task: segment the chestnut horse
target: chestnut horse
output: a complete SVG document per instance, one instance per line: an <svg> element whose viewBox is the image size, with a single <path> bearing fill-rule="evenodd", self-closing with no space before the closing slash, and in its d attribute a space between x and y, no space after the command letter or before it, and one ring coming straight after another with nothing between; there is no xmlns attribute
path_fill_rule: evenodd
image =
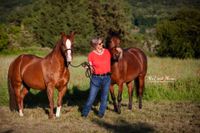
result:
<svg viewBox="0 0 200 133"><path fill-rule="evenodd" d="M147 58L145 54L139 49L137 48L133 48L121 49L120 46L120 40L118 36L111 36L111 37L107 43L107 46L106 46L109 50L111 54L111 82L110 89L111 97L113 101L114 109L116 112L121 113L121 108L120 110L121 105L123 88L123 85L125 82L128 88L129 100L128 108L131 110L132 108L133 85L133 83L132 82L134 79L138 98L139 96L139 107L141 110L142 106L142 97L145 81L145 76L147 72ZM119 88L118 91L118 98L117 96L118 105L117 105L115 96L114 91L114 84L117 84Z"/></svg>
<svg viewBox="0 0 200 133"><path fill-rule="evenodd" d="M61 38L58 42L54 48L46 57L42 58L38 57L34 55L26 54L21 55L14 60L10 65L8 73L8 82L10 109L11 111L15 110L19 110L19 115L23 117L23 100L30 88L41 90L46 90L47 92L50 107L49 118L52 118L54 115L53 108L54 110L54 102L53 98L54 92L54 88L57 88L58 92L58 99L57 104L56 117L60 117L60 112L62 103L62 99L66 92L67 88L67 84L69 81L70 75L69 71L68 66L72 60L72 45L74 38L74 32L71 32L69 36L64 33L61 33Z"/></svg>

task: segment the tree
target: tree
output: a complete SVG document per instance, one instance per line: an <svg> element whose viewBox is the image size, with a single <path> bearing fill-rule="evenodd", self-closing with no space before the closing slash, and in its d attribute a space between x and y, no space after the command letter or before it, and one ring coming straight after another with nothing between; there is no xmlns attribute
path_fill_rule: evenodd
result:
<svg viewBox="0 0 200 133"><path fill-rule="evenodd" d="M127 1L119 0L108 0L110 1L102 0L99 0L95 1L91 1L90 3L90 7L92 14L94 23L95 31L96 35L99 36L106 38L108 35L109 37L109 31L117 32L121 31L121 35L123 40L129 42L127 41L132 41L132 37L131 33L130 33L133 26L131 22L132 22L132 19L131 8L128 2Z"/></svg>
<svg viewBox="0 0 200 133"><path fill-rule="evenodd" d="M69 33L71 31L76 31L77 33L75 41L75 48L79 53L80 51L83 53L88 51L88 43L91 38L91 37L94 33L93 21L91 15L90 11L88 7L89 5L87 0L78 0L70 1L56 0L58 1L50 0L36 0L38 1L34 1L31 5L28 5L17 8L20 10L14 10L11 14L9 18L9 22L20 26L24 25L26 30L27 28L31 34L34 36L34 40L37 40L37 44L38 43L43 47L54 47L54 46L56 42L60 37L60 33L63 32Z"/></svg>
<svg viewBox="0 0 200 133"><path fill-rule="evenodd" d="M76 50L81 51L85 51L89 40L94 31L93 30L93 22L89 11L84 9L88 9L88 4L87 0L78 1L80 0L68 1L68 2L61 0L56 1L52 0L50 1L46 0L45 3L45 7L40 10L40 14L37 16L37 20L35 24L35 26L33 30L36 35L36 36L42 45L42 46L46 46L53 47L55 43L55 39L56 40L60 37L59 33L63 31L67 33L68 33L73 30L79 33L76 36L75 42Z"/></svg>
<svg viewBox="0 0 200 133"><path fill-rule="evenodd" d="M2 24L0 24L0 51L4 49L8 46L9 38L8 38L6 26Z"/></svg>
<svg viewBox="0 0 200 133"><path fill-rule="evenodd" d="M200 22L199 24L200 16L200 12L199 10L187 9L183 9L179 11L170 19L159 22L157 26L157 37L160 42L160 45L158 46L157 53L160 56L166 56L182 58L192 58L190 57L200 58L200 51L199 53L200 45Z"/></svg>

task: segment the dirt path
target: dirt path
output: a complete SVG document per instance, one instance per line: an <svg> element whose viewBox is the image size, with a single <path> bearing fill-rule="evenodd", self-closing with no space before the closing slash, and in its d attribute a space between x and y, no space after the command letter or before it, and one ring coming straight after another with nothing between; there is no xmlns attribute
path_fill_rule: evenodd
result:
<svg viewBox="0 0 200 133"><path fill-rule="evenodd" d="M137 108L137 104L134 104L134 109L131 111L127 109L127 105L122 107L122 114L119 115L112 111L112 105L109 105L108 109L104 118L102 119L98 118L95 113L91 111L88 118L82 118L79 111L78 106L73 106L63 107L61 118L49 120L45 110L39 107L37 108L25 108L24 117L19 117L17 112L10 112L8 107L0 107L0 133L61 133L68 132L72 133L83 132L88 133L93 132L97 132L101 133L106 132L123 133L139 133L158 132L162 133L164 132L168 133L173 132L180 133L178 132L191 133L200 133L200 103L182 102L148 102L144 101L143 107L142 111Z"/></svg>

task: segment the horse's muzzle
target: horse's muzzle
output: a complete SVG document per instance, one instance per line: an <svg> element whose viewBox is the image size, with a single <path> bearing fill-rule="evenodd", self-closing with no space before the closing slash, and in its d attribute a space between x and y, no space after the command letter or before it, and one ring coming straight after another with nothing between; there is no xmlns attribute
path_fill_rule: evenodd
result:
<svg viewBox="0 0 200 133"><path fill-rule="evenodd" d="M67 66L69 66L71 63L72 62L67 62Z"/></svg>

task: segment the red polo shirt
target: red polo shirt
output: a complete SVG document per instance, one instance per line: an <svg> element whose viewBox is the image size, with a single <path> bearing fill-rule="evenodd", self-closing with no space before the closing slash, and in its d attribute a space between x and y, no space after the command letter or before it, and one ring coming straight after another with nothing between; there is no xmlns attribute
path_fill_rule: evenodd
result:
<svg viewBox="0 0 200 133"><path fill-rule="evenodd" d="M88 58L88 62L92 64L90 65L92 65L94 69L94 73L97 74L103 74L107 73L111 71L111 56L108 50L107 49L103 49L103 53L100 55L93 51L89 53Z"/></svg>

